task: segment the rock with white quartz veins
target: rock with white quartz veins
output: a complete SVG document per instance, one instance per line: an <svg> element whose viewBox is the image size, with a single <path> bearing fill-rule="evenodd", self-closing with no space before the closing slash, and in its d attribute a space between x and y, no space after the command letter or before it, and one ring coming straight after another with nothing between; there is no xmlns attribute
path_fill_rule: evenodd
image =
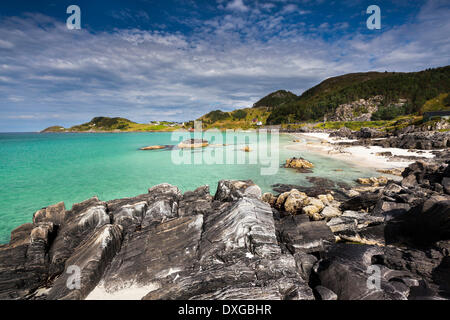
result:
<svg viewBox="0 0 450 320"><path fill-rule="evenodd" d="M215 200L228 202L230 201L234 201L243 197L244 196L253 197L261 199L262 194L260 188L250 180L245 181L233 180L219 180L217 191L214 198Z"/></svg>
<svg viewBox="0 0 450 320"><path fill-rule="evenodd" d="M122 226L107 224L100 228L89 237L82 242L75 250L71 257L66 260L65 266L65 270L54 282L51 288L48 292L46 299L54 300L75 299L84 299L94 288L100 279L104 271L114 256L120 249L122 238ZM73 276L79 273L79 279Z"/></svg>
<svg viewBox="0 0 450 320"><path fill-rule="evenodd" d="M64 221L59 229L56 237L49 251L50 263L50 276L56 276L64 271L65 262L74 252L77 246L94 232L105 225L110 223L110 217L107 212L106 203L99 201L97 197L94 197L79 204L75 204L72 209L66 212Z"/></svg>
<svg viewBox="0 0 450 320"><path fill-rule="evenodd" d="M18 227L11 232L11 239L10 244L0 245L0 299L23 299L43 284L47 278L49 265L48 256L48 246L51 238L55 232L53 223L46 222L35 225L29 223Z"/></svg>
<svg viewBox="0 0 450 320"><path fill-rule="evenodd" d="M158 280L158 289L148 293L144 299L313 299L312 291L298 273L295 261L292 255L282 253L277 241L275 227L271 209L267 204L252 196L243 195L240 199L232 203L224 203L218 204L215 210L206 216L203 226L204 231L201 238L199 250L199 259L189 270L180 270L176 276L162 278ZM215 198L221 198L221 195L227 193L228 183L220 183Z"/></svg>

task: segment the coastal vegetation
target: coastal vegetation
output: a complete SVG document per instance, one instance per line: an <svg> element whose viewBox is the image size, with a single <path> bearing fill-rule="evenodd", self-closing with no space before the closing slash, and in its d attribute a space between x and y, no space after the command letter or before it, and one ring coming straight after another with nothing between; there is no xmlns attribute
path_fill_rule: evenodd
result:
<svg viewBox="0 0 450 320"><path fill-rule="evenodd" d="M224 112L217 110L211 112L197 119L202 121L204 129L214 128L223 129L241 129L245 130L259 127L258 126L258 123L265 124L267 119L270 115L270 111L268 107L254 107L252 108L240 109L230 112Z"/></svg>
<svg viewBox="0 0 450 320"><path fill-rule="evenodd" d="M435 111L442 111L446 110L446 111L450 110L450 93L444 93L434 98L429 100L425 103L421 109L421 113Z"/></svg>
<svg viewBox="0 0 450 320"><path fill-rule="evenodd" d="M351 74L328 79L316 86L306 91L295 101L286 103L278 107L274 108L270 116L266 121L270 124L277 124L313 120L322 120L327 113L332 113L339 105L362 99L366 99L378 95L382 95L384 99L377 119L392 118L401 114L408 114L420 111L425 102L442 94L450 91L450 66L440 68L430 69L421 72L407 73L379 73L375 72ZM386 110L387 107L396 108L395 103L400 99L405 99L407 104L398 110Z"/></svg>
<svg viewBox="0 0 450 320"><path fill-rule="evenodd" d="M298 96L293 93L289 91L283 90L278 90L268 95L261 99L252 106L255 108L263 107L274 108L279 107L284 105L290 102L292 102L298 99Z"/></svg>
<svg viewBox="0 0 450 320"><path fill-rule="evenodd" d="M45 129L41 132L140 132L163 131L173 131L182 128L182 124L171 122L157 122L155 121L150 123L144 124L137 123L127 119L118 117L113 118L107 117L95 117L89 122L74 126L66 129L66 128L59 126L53 126Z"/></svg>

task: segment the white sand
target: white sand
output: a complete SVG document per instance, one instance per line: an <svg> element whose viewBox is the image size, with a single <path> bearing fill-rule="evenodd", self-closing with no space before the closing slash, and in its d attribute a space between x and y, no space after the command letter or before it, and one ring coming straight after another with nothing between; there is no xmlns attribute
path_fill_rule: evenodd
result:
<svg viewBox="0 0 450 320"><path fill-rule="evenodd" d="M394 148L384 148L377 146L371 146L367 147L363 146L341 146L339 151L335 149L339 146L334 145L339 142L351 142L356 140L331 138L328 133L295 133L291 134L294 138L303 141L288 145L287 149L293 150L314 152L326 156L338 159L358 165L358 166L369 167L376 169L381 169L404 168L416 161L388 161L390 157L378 156L375 153L384 152L391 152L393 156L415 156L427 158L433 158L434 156L431 151L425 150L420 150L424 153L410 152L406 149Z"/></svg>
<svg viewBox="0 0 450 320"><path fill-rule="evenodd" d="M140 286L135 283L131 283L114 292L107 292L103 284L100 284L91 291L85 300L140 300L146 295L150 292L159 289L160 287L159 283L151 283L144 286Z"/></svg>

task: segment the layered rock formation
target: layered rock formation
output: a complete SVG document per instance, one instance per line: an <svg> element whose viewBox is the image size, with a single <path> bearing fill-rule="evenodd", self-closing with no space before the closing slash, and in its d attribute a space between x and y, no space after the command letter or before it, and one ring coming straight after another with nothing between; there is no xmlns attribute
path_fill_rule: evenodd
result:
<svg viewBox="0 0 450 320"><path fill-rule="evenodd" d="M348 104L343 104L339 105L333 113L330 113L325 116L326 121L370 121L373 113L377 111L384 99L385 98L379 95L366 99L361 99Z"/></svg>
<svg viewBox="0 0 450 320"><path fill-rule="evenodd" d="M95 197L73 206L71 210L66 210L63 202L40 210L33 216L33 222L21 226L12 231L10 244L0 246L0 299L319 299L323 300L350 299L444 299L450 297L450 192L447 188L450 173L448 164L415 163L403 172L403 182L389 181L386 186L368 187L340 192L331 190L326 193L304 192L294 189L275 195L267 193L261 196L261 189L250 181L220 181L215 195L211 196L207 186L182 194L177 187L166 184L159 185L136 197L103 202Z"/></svg>

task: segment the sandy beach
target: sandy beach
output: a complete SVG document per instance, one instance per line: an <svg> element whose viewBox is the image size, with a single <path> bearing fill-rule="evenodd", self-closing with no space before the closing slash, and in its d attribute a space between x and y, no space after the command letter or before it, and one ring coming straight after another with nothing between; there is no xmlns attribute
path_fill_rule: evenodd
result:
<svg viewBox="0 0 450 320"><path fill-rule="evenodd" d="M322 155L341 160L360 166L378 169L385 169L404 168L416 161L390 161L389 157L377 155L377 153L384 152L391 152L393 156L414 156L426 158L432 158L435 156L428 150L415 150L413 153L405 149L395 148L384 148L377 146L337 146L337 142L351 142L356 140L341 139L339 138L331 138L328 133L292 133L293 139L301 142L293 142L285 148L292 150L314 152Z"/></svg>

